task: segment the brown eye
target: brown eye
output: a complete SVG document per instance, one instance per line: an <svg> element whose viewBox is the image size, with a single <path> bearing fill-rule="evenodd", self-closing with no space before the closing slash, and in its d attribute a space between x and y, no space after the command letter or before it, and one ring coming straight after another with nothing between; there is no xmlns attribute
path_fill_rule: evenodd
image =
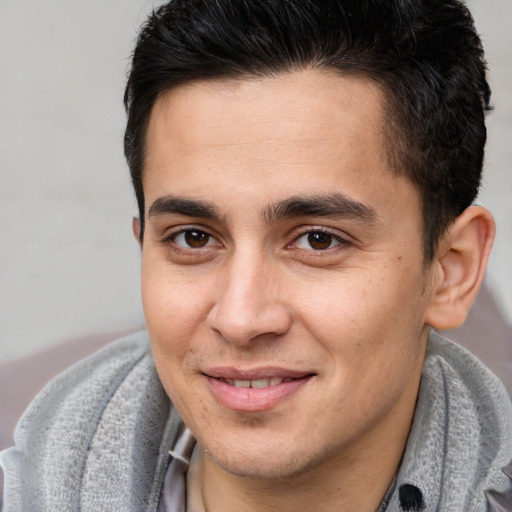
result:
<svg viewBox="0 0 512 512"><path fill-rule="evenodd" d="M173 242L182 247L189 248L202 248L206 246L211 244L212 237L207 233L203 231L191 229L180 232L173 237Z"/></svg>
<svg viewBox="0 0 512 512"><path fill-rule="evenodd" d="M317 250L322 250L326 249L330 247L333 241L333 236L327 233L319 232L313 232L308 234L308 242L311 248Z"/></svg>
<svg viewBox="0 0 512 512"><path fill-rule="evenodd" d="M324 231L312 231L299 236L296 240L294 244L298 248L306 250L320 251L330 249L347 242L337 236Z"/></svg>
<svg viewBox="0 0 512 512"><path fill-rule="evenodd" d="M185 231L185 240L188 245L195 248L199 248L204 246L208 243L209 239L209 235L203 232L199 231Z"/></svg>

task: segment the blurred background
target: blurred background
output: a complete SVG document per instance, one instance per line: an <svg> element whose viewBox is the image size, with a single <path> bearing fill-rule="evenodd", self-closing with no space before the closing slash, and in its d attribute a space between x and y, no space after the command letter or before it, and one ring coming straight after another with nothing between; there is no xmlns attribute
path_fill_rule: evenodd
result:
<svg viewBox="0 0 512 512"><path fill-rule="evenodd" d="M122 104L123 90L131 52L138 28L148 11L160 2L136 0L0 0L0 314L1 318L0 361L22 357L68 340L79 340L86 336L134 329L144 323L139 295L139 250L131 235L131 219L137 211L122 150L125 116ZM473 12L486 49L495 109L488 117L489 137L483 191L478 201L492 210L497 220L498 235L487 278L489 289L503 315L509 323L512 319L512 40L510 33L512 0L472 0L469 5Z"/></svg>

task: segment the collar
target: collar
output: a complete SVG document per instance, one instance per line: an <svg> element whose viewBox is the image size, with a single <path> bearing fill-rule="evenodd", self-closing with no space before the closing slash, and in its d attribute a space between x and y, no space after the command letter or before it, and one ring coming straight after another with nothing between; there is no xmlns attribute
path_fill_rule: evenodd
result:
<svg viewBox="0 0 512 512"><path fill-rule="evenodd" d="M192 455L193 450L196 442L189 429L182 423L181 423L176 442L173 448L169 452L171 459L165 476L159 504L158 512L187 512L187 487L186 478Z"/></svg>
<svg viewBox="0 0 512 512"><path fill-rule="evenodd" d="M396 480L396 489L390 498L387 510L433 512L439 510L463 511L484 510L486 505L486 492L490 489L499 496L510 487L510 481L501 470L512 457L512 411L509 398L501 382L471 354L461 347L432 332L429 341L415 413L405 452Z"/></svg>

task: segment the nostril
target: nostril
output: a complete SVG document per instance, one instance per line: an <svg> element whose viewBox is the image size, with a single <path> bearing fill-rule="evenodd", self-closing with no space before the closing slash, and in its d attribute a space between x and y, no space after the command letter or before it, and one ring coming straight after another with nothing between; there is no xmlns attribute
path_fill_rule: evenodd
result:
<svg viewBox="0 0 512 512"><path fill-rule="evenodd" d="M292 323L292 319L289 311L276 301L264 301L260 298L250 301L225 301L215 304L206 317L210 328L227 341L238 344L245 344L261 338L269 336L273 337L280 336L289 331Z"/></svg>

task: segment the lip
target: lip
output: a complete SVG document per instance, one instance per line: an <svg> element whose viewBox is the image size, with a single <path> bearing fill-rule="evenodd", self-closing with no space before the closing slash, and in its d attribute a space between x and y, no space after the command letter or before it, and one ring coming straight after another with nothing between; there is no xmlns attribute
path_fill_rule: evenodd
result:
<svg viewBox="0 0 512 512"><path fill-rule="evenodd" d="M294 369L286 369L279 367L273 367L267 366L248 369L242 369L229 366L231 367L216 367L210 368L203 373L208 376L219 379L249 380L264 379L274 377L299 379L312 374L313 372L293 370Z"/></svg>
<svg viewBox="0 0 512 512"><path fill-rule="evenodd" d="M228 367L213 368L204 373L211 391L216 400L225 407L234 411L245 412L260 412L272 409L305 386L314 377L314 373L293 370L274 367L255 368L244 370ZM262 388L251 388L236 387L223 379L236 380L250 380L269 379L274 377L288 380L286 382Z"/></svg>

